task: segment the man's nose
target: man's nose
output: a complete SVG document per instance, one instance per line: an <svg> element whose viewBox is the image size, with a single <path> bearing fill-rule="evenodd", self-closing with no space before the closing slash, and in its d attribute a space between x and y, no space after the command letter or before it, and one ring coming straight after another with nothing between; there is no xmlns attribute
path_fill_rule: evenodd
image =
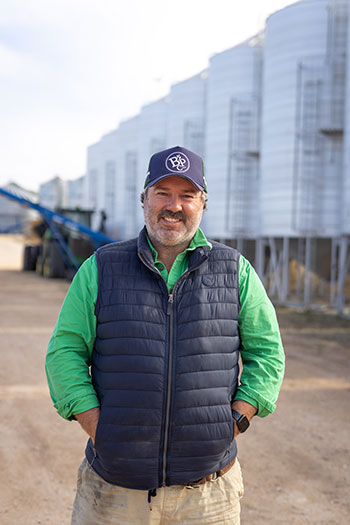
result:
<svg viewBox="0 0 350 525"><path fill-rule="evenodd" d="M182 204L180 196L174 195L173 194L169 196L169 199L167 204L167 208L174 212L176 212L182 210Z"/></svg>

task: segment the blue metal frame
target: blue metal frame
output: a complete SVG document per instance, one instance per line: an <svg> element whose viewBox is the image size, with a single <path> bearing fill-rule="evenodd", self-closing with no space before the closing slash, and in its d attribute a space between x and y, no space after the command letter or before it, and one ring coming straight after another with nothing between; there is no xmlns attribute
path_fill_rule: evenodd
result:
<svg viewBox="0 0 350 525"><path fill-rule="evenodd" d="M95 249L104 244L114 242L116 240L102 233L94 231L84 225L72 220L57 212L51 210L33 202L21 196L11 192L3 188L0 188L0 194L17 202L24 206L30 207L40 213L53 234L54 239L58 241L62 256L66 265L72 270L75 271L79 268L79 264L60 232L57 226L62 225L74 231L77 231L86 236L91 240L95 248Z"/></svg>

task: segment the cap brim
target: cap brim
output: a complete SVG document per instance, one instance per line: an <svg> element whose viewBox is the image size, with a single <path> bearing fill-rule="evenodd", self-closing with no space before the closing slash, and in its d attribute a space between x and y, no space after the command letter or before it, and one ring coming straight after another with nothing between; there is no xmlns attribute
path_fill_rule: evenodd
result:
<svg viewBox="0 0 350 525"><path fill-rule="evenodd" d="M171 177L179 177L189 181L190 182L200 191L204 191L204 187L200 185L196 182L192 180L192 178L187 175L174 173L175 174L167 174L157 177L156 179L151 181L146 187L150 187L162 180Z"/></svg>

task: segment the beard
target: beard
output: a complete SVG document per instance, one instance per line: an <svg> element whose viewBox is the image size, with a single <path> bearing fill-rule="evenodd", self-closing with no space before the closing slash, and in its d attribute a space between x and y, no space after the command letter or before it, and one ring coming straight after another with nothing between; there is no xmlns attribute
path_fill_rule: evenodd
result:
<svg viewBox="0 0 350 525"><path fill-rule="evenodd" d="M192 213L190 217L181 211L175 212L165 209L157 213L151 206L145 204L144 212L146 228L152 242L164 247L172 247L189 244L198 229L202 217L203 209L201 209L196 213ZM174 221L169 220L167 223L167 218L171 219Z"/></svg>

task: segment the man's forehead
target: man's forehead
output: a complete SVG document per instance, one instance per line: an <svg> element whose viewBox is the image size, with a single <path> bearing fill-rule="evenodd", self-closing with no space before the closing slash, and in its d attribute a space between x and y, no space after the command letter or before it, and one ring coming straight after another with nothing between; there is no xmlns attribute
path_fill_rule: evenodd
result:
<svg viewBox="0 0 350 525"><path fill-rule="evenodd" d="M159 189L171 189L175 187L178 189L193 193L201 193L191 182L184 178L177 176L169 176L156 183L152 188Z"/></svg>

